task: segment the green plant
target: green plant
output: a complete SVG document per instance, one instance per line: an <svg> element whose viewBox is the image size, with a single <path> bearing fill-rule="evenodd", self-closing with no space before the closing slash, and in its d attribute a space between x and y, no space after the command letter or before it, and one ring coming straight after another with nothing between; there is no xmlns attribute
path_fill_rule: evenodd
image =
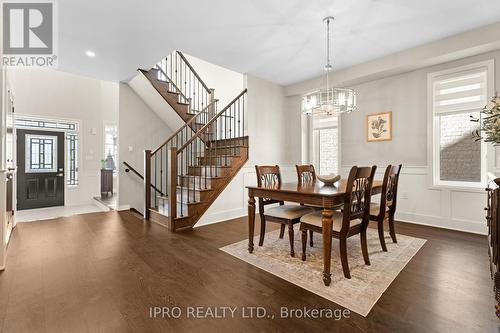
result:
<svg viewBox="0 0 500 333"><path fill-rule="evenodd" d="M480 113L480 117L478 118L471 115L471 121L480 123L479 129L475 130L472 134L476 141L482 140L498 145L500 144L500 98L497 93L483 109Z"/></svg>

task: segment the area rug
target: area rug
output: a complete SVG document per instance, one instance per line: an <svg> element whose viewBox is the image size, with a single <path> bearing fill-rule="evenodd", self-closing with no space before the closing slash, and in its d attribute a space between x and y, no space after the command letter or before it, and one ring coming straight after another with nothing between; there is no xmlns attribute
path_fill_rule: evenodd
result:
<svg viewBox="0 0 500 333"><path fill-rule="evenodd" d="M307 246L307 258L305 262L300 259L302 250L299 231L295 236L295 258L289 257L289 243L287 234L283 239L279 239L279 230L266 233L263 247L257 246L259 236L256 236L254 242L255 246L253 254L247 252L248 239L221 248L219 249L257 267L353 311L366 317L384 292L408 263L424 244L426 240L397 234L398 244L392 243L390 236L386 234L386 241L388 252L383 252L381 249L377 230L369 228L367 234L369 256L371 263L370 267L364 264L361 249L359 236L354 236L348 239L348 257L351 274L351 279L344 278L340 261L338 240L332 239L332 261L331 265L332 279L330 286L325 286L322 279L323 263L322 237L319 233L314 235L314 247Z"/></svg>

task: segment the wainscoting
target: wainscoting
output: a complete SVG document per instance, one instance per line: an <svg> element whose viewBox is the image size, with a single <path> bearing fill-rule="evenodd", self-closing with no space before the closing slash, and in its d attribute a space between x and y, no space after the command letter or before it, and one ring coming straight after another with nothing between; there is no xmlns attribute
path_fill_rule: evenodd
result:
<svg viewBox="0 0 500 333"><path fill-rule="evenodd" d="M427 167L404 166L401 173L396 218L401 221L480 234L486 234L486 225L484 221L485 193L483 189L433 188L430 183ZM220 196L209 209L197 225L198 226L219 222L247 215L247 192L245 186L256 185L256 178L254 166L245 166L241 170ZM284 182L296 180L295 165L291 166L280 166ZM349 167L342 166L340 173L344 178L348 175ZM375 177L382 179L385 168L380 166ZM379 200L375 196L373 200Z"/></svg>
<svg viewBox="0 0 500 333"><path fill-rule="evenodd" d="M484 217L485 215L484 209L486 202L486 194L483 188L470 189L443 187L432 187L428 167L421 167L403 166L401 173L398 194L398 205L396 215L397 220L413 223L480 234L486 234L487 230ZM377 171L377 178L382 179L385 169L381 166ZM349 169L348 167L342 167L341 175L347 174Z"/></svg>

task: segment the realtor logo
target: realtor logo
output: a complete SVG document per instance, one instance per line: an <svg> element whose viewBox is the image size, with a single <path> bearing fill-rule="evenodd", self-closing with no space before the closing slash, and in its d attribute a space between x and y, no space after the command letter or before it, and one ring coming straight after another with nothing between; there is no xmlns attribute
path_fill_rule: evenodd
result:
<svg viewBox="0 0 500 333"><path fill-rule="evenodd" d="M14 1L4 1L2 5L3 32L2 57L2 66L27 67L55 67L55 63L57 59L55 53L56 37L55 12L55 3L51 1L25 2Z"/></svg>

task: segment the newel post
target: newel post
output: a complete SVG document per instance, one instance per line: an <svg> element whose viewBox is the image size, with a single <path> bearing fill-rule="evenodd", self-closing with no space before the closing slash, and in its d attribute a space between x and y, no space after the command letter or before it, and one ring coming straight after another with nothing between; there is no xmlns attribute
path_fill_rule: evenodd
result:
<svg viewBox="0 0 500 333"><path fill-rule="evenodd" d="M176 193L177 189L177 147L173 147L168 150L168 154L167 161L168 165L167 169L169 173L168 175L169 179L167 191L168 199L168 216L170 217L169 222L170 223L169 228L171 231L175 231L175 226L174 219L178 216L176 215L177 209L177 197Z"/></svg>
<svg viewBox="0 0 500 333"><path fill-rule="evenodd" d="M207 121L211 119L211 118L215 116L215 105L210 103L213 103L215 99L215 90L214 88L210 88L210 94L208 103L211 104L208 111L209 117Z"/></svg>
<svg viewBox="0 0 500 333"><path fill-rule="evenodd" d="M144 219L149 219L150 217L150 213L149 209L151 208L151 150L145 150L144 173L144 187L145 197L144 214Z"/></svg>

